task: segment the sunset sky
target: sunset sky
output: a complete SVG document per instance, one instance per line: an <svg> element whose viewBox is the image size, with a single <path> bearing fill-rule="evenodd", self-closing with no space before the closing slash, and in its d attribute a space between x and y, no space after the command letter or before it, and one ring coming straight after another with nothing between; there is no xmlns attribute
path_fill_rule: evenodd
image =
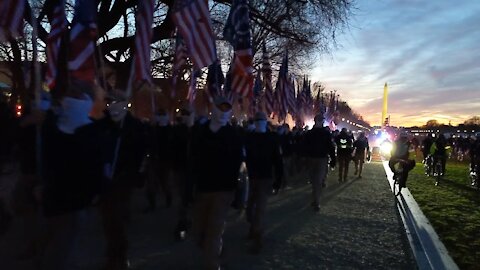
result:
<svg viewBox="0 0 480 270"><path fill-rule="evenodd" d="M338 38L340 46L332 55L323 57L317 68L312 73L313 81L320 81L325 84L328 90L336 89L343 99L348 101L351 107L373 125L380 125L383 88L385 81L389 86L389 109L388 113L391 117L391 124L397 126L424 125L429 119L435 119L442 123L459 124L474 115L480 115L480 0L437 0L433 1L423 0L371 0L357 2L356 14L352 19L350 28Z"/></svg>

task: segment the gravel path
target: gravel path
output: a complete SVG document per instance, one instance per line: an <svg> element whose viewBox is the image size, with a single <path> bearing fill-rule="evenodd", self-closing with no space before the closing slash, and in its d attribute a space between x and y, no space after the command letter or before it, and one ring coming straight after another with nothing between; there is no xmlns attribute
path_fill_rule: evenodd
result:
<svg viewBox="0 0 480 270"><path fill-rule="evenodd" d="M268 227L266 234L265 248L260 255L249 255L246 237L248 226L242 214L231 210L224 238L226 254L224 259L228 270L269 269L412 269L417 267L410 251L402 225L395 208L395 202L389 189L381 163L366 164L363 179L358 180L351 176L348 182L340 184L336 181L336 171L330 174L327 181L327 187L322 195L321 208L319 213L314 213L310 206L310 187L304 177L299 176L291 189L285 190L270 199L267 217ZM140 209L145 206L141 189L135 196L131 226L129 230L130 244L130 258L134 269L199 269L199 252L189 240L179 243L174 241L172 232L174 225L175 212L171 209L159 209L155 212L147 215L140 213ZM87 214L87 219L71 263L72 270L98 269L102 266L104 244L96 212L92 211ZM29 262L12 262L11 258L16 246L22 244L20 226L12 226L13 228L4 238L0 238L0 261L4 262L2 269L31 269Z"/></svg>

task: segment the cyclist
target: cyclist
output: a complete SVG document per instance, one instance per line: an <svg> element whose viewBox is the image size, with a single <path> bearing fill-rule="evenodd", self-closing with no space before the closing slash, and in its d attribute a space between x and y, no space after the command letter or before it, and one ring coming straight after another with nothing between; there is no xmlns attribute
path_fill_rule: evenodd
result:
<svg viewBox="0 0 480 270"><path fill-rule="evenodd" d="M480 166L480 132L477 132L475 137L477 138L471 143L470 150L469 149L470 155L470 174L475 176L480 172L476 171L475 170L475 165L476 165Z"/></svg>
<svg viewBox="0 0 480 270"><path fill-rule="evenodd" d="M429 170L425 172L426 175L430 175L431 173L431 168L433 167L433 163L432 158L430 154L430 149L434 141L434 135L433 133L429 133L427 137L423 140L422 145L423 163L427 165L427 170Z"/></svg>
<svg viewBox="0 0 480 270"><path fill-rule="evenodd" d="M433 159L433 164L436 164L437 161L440 160L442 165L442 170L440 173L441 176L443 176L445 172L445 168L447 156L447 141L444 135L442 134L441 133L432 145L430 149L430 154L432 155ZM439 172L434 172L437 173Z"/></svg>
<svg viewBox="0 0 480 270"><path fill-rule="evenodd" d="M410 143L408 139L408 133L402 132L394 143L392 148L391 155L389 162L389 166L393 173L395 178L399 172L395 169L395 165L399 163L403 164L404 181L399 182L400 187L405 187L408 174L409 171L413 169L415 165L415 160L409 159L409 155Z"/></svg>

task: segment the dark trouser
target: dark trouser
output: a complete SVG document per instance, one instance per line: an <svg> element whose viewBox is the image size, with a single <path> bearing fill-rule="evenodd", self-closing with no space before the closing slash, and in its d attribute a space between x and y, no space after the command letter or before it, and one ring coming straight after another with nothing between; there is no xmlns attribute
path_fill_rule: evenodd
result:
<svg viewBox="0 0 480 270"><path fill-rule="evenodd" d="M106 243L106 254L108 259L108 263L119 262L123 262L127 260L128 241L127 234L127 223L129 222L130 214L130 210L131 188L127 186L119 186L114 188L102 196L99 206L100 213L101 215Z"/></svg>
<svg viewBox="0 0 480 270"><path fill-rule="evenodd" d="M175 196L179 199L178 209L177 211L178 215L177 220L178 220L177 225L175 231L175 235L181 231L187 231L189 228L191 223L191 219L189 216L189 211L192 201L193 188L187 173L185 168L185 170L174 170L173 175L173 184L175 192Z"/></svg>
<svg viewBox="0 0 480 270"><path fill-rule="evenodd" d="M359 174L357 175L360 176L362 175L363 167L365 159L365 151L361 152L359 152L355 154L354 160L355 166L355 172Z"/></svg>
<svg viewBox="0 0 480 270"><path fill-rule="evenodd" d="M351 160L351 156L348 154L340 154L338 155L339 173L339 180L342 181L346 181L348 173L348 169L350 160Z"/></svg>
<svg viewBox="0 0 480 270"><path fill-rule="evenodd" d="M446 165L446 155L434 155L433 158L433 164L436 164L437 161L440 160L442 168L442 172L445 173ZM434 167L433 169L435 170L436 168Z"/></svg>
<svg viewBox="0 0 480 270"><path fill-rule="evenodd" d="M149 204L149 209L156 209L156 195L161 187L164 193L165 197L165 202L167 207L170 207L172 202L172 198L171 175L171 171L169 166L161 164L155 168L152 165L149 169L149 173L146 182L146 194L147 200ZM157 162L153 164L158 164L161 162Z"/></svg>
<svg viewBox="0 0 480 270"><path fill-rule="evenodd" d="M268 198L272 191L273 179L271 178L267 178L265 179L250 179L250 188L247 209L246 208L247 219L250 223L251 227L250 231L255 234L257 234L261 237L263 230L263 222L267 205Z"/></svg>
<svg viewBox="0 0 480 270"><path fill-rule="evenodd" d="M78 231L84 215L83 211L77 211L66 214L47 218L46 223L46 232L40 263L42 270L56 270L69 269L67 263L75 244L78 235Z"/></svg>
<svg viewBox="0 0 480 270"><path fill-rule="evenodd" d="M313 202L315 206L319 206L320 197L323 185L327 176L328 170L328 158L327 157L323 158L311 158L307 161L310 166L310 175L309 175L312 185L312 192Z"/></svg>

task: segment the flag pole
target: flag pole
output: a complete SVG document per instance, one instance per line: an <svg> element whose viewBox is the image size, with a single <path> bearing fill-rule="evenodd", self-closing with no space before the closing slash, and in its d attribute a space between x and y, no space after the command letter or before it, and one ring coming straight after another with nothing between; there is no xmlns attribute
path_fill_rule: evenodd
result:
<svg viewBox="0 0 480 270"><path fill-rule="evenodd" d="M126 89L126 98L127 102L129 102L132 91L132 83L135 71L135 55L133 55L132 58L132 63L130 69L129 76ZM112 180L115 172L116 166L118 159L121 142L121 137L122 139L121 133L120 133L115 146L114 158L112 162L111 170L110 175L110 177ZM124 119L126 118L122 118L120 124L120 131L124 130L123 129L124 123Z"/></svg>
<svg viewBox="0 0 480 270"><path fill-rule="evenodd" d="M38 45L37 41L38 33L38 28L36 18L33 9L30 10L31 18L30 16L31 24L33 29L32 34L32 45L33 51L32 58L32 62L34 66L34 72L33 89L35 96L35 105L37 109L40 108L41 99L40 84L40 65L38 61ZM42 172L42 142L41 129L42 125L39 123L37 123L36 128L36 165L37 163L36 170L37 175L41 180Z"/></svg>

